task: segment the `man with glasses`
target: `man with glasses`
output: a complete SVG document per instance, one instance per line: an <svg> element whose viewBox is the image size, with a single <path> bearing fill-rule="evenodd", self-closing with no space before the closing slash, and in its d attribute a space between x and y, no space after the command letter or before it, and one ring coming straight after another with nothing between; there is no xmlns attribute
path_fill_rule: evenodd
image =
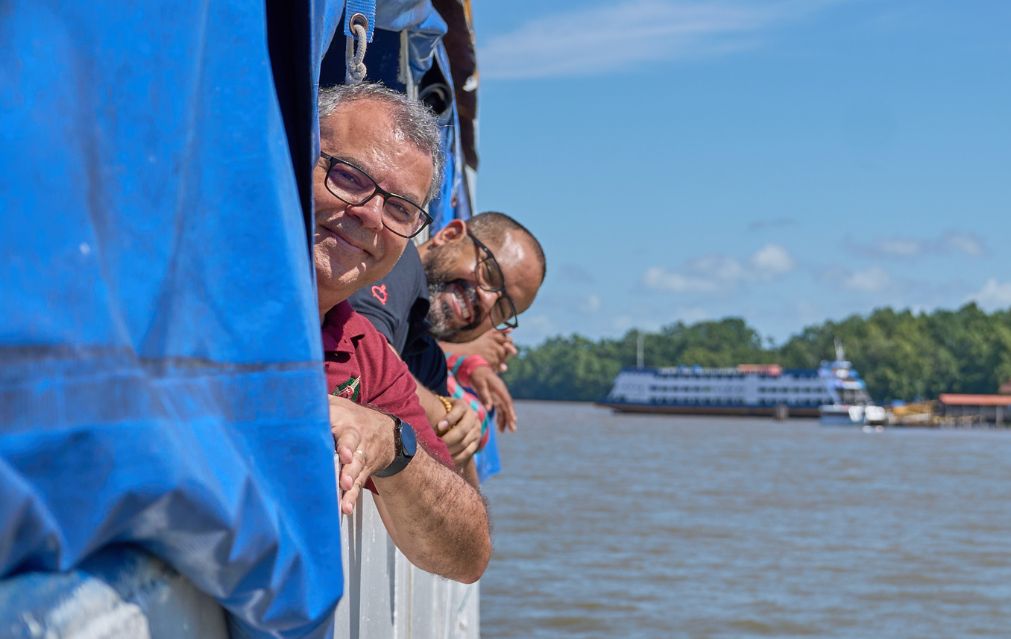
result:
<svg viewBox="0 0 1011 639"><path fill-rule="evenodd" d="M439 340L456 343L471 342L491 328L503 331L518 327L518 315L530 307L544 278L545 260L541 245L528 229L509 216L499 212L484 212L466 221L454 220L418 248L429 286L430 308L428 315L431 333Z"/></svg>
<svg viewBox="0 0 1011 639"><path fill-rule="evenodd" d="M376 506L393 541L409 560L422 569L463 582L476 582L487 565L491 550L487 512L479 493L454 471L448 449L433 431L415 395L416 384L402 361L389 349L384 338L346 302L354 291L388 274L410 240L431 221L424 209L437 187L441 171L440 140L435 120L425 107L379 85L363 84L319 90L319 117L321 155L314 172L313 185L316 224L313 249L333 433L342 467L339 476L342 511L352 513L362 488L374 489Z"/></svg>
<svg viewBox="0 0 1011 639"><path fill-rule="evenodd" d="M468 354L483 351L486 357L476 359L487 366L474 366L474 359L461 372L465 384L474 387L484 406L497 408L500 427L515 429L515 414L506 385L497 377L498 364L514 351L506 332L518 326L518 315L530 307L545 276L545 259L541 245L528 229L506 214L486 211L465 222L455 219L419 247L416 256L410 246L389 276L352 296L351 304L363 315L369 318L404 358L418 382L418 395L430 419L446 442L458 466L473 483L477 483L472 458L484 438L473 422L442 400L448 394L446 358L437 341L447 342L453 352Z"/></svg>

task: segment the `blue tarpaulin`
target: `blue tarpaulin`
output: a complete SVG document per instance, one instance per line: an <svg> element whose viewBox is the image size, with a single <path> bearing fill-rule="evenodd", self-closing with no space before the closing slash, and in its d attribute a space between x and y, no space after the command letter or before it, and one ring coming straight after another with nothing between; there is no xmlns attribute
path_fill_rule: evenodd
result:
<svg viewBox="0 0 1011 639"><path fill-rule="evenodd" d="M307 229L313 122L312 90L323 44L322 16L336 14L322 2L197 1L58 4L13 0L0 9L0 365L0 577L30 570L67 570L101 547L116 543L135 544L161 557L229 609L236 636L324 637L330 630L330 613L342 591L336 492Z"/></svg>

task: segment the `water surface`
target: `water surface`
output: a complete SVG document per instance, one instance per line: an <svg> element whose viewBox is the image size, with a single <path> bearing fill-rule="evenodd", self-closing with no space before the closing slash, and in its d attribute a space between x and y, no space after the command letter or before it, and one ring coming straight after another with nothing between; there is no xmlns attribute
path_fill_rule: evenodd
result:
<svg viewBox="0 0 1011 639"><path fill-rule="evenodd" d="M891 429L880 433L820 426L814 421L619 415L587 404L519 402L520 432L499 437L504 472L484 485L492 513L495 555L482 583L482 634L484 638L639 637L743 638L758 637L1011 637L1011 431Z"/></svg>

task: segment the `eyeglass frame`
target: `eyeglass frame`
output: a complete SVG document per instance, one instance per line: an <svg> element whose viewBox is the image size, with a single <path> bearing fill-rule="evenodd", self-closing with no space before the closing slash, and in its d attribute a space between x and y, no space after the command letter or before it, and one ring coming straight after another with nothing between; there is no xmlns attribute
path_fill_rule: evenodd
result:
<svg viewBox="0 0 1011 639"><path fill-rule="evenodd" d="M414 238L433 222L433 218L425 209L406 196L388 191L379 186L376 180L363 169L349 160L333 156L321 151L319 156L329 162L324 177L324 185L329 193L350 206L362 206L369 202L378 194L383 196L384 208L388 197L394 197L407 202L418 209L421 214L422 223L418 229L408 236L390 227L386 222L385 208L382 217L383 226L391 232L401 237L408 239ZM362 201L357 203L348 201L333 191L329 185L329 174L336 163L343 164L352 168L359 172L373 183L374 189L371 194Z"/></svg>
<svg viewBox="0 0 1011 639"><path fill-rule="evenodd" d="M479 255L482 251L486 257L484 261L479 256L476 261L474 270L478 288L499 295L499 299L505 299L509 306L510 313L507 319L500 323L505 327L500 329L498 324L493 325L496 330L503 331L518 328L518 314L515 303L506 290L506 279L500 265L491 250L482 242L467 228L466 233L478 249ZM498 272L502 283L501 288L492 288L488 286L482 285L479 268L482 261L490 262ZM488 314L491 315L491 309Z"/></svg>

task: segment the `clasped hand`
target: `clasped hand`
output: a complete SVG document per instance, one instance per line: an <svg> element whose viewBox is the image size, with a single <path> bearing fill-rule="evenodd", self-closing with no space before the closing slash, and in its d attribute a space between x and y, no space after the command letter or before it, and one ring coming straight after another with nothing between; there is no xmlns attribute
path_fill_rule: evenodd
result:
<svg viewBox="0 0 1011 639"><path fill-rule="evenodd" d="M460 467L467 462L477 450L481 440L481 423L475 411L471 409L466 399L458 398L453 401L452 408L447 415L434 426L437 433L447 446L455 464Z"/></svg>
<svg viewBox="0 0 1011 639"><path fill-rule="evenodd" d="M393 420L390 416L369 408L361 406L349 400L330 395L329 402L330 425L341 466L338 484L343 493L340 500L341 511L351 515L363 487L373 472L384 469L393 461L395 454L393 440Z"/></svg>

